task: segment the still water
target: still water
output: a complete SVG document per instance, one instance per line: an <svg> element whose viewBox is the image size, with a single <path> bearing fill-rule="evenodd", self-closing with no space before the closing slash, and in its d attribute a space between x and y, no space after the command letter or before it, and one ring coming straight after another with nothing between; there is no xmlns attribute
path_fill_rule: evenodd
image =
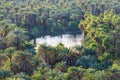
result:
<svg viewBox="0 0 120 80"><path fill-rule="evenodd" d="M77 35L69 34L64 34L57 36L53 36L47 35L43 37L37 38L36 41L37 45L43 44L52 45L50 46L55 46L59 43L65 44L64 45L64 46L69 48L77 45L81 45L81 42L84 36L83 34L75 34Z"/></svg>

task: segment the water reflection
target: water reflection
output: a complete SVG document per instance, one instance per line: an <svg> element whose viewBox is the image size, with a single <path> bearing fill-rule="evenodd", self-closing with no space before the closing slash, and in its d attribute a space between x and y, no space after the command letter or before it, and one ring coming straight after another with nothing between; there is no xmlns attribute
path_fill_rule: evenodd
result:
<svg viewBox="0 0 120 80"><path fill-rule="evenodd" d="M80 34L75 35L69 34L63 34L59 36L53 36L47 35L43 37L38 38L36 39L37 45L43 44L47 44L50 45L55 46L59 43L61 43L65 45L65 47L69 47L67 48L77 45L81 45L81 41L83 38L83 33L82 35Z"/></svg>

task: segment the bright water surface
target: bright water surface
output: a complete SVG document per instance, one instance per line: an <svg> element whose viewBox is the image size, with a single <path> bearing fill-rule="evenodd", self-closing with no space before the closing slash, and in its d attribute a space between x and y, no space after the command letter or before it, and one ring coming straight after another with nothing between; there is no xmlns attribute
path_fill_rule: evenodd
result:
<svg viewBox="0 0 120 80"><path fill-rule="evenodd" d="M64 46L69 48L77 45L81 45L81 41L82 41L84 35L82 34L75 34L77 35L69 34L64 34L57 36L53 36L47 35L43 37L37 38L36 41L37 45L43 44L52 45L50 46L55 46L59 43L65 44L64 45Z"/></svg>

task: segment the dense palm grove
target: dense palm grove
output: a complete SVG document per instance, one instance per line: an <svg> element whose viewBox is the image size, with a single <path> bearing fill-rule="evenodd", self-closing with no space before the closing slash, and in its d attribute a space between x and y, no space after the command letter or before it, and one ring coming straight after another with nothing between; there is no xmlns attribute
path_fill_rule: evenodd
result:
<svg viewBox="0 0 120 80"><path fill-rule="evenodd" d="M120 5L119 0L1 0L0 3L0 80L120 80L120 23ZM55 46L48 45L44 44L40 46L37 50L35 50L36 42L36 38L47 34L52 35L59 35L63 33L84 33L84 38L81 46L75 46L71 48L67 48L61 43ZM33 42L30 40L34 40Z"/></svg>

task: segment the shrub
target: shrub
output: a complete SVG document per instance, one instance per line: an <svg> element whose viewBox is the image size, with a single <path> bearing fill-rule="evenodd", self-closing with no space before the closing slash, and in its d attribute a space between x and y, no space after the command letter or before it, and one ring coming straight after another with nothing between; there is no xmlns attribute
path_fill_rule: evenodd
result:
<svg viewBox="0 0 120 80"><path fill-rule="evenodd" d="M107 71L102 70L104 71L97 71L94 69L90 69L92 68L88 69L87 69L86 73L83 78L83 80L109 80L110 76L111 73Z"/></svg>
<svg viewBox="0 0 120 80"><path fill-rule="evenodd" d="M10 72L7 70L0 70L0 79L2 79L10 76Z"/></svg>
<svg viewBox="0 0 120 80"><path fill-rule="evenodd" d="M120 60L118 59L114 60L114 61L111 68L114 69L120 70Z"/></svg>
<svg viewBox="0 0 120 80"><path fill-rule="evenodd" d="M81 58L76 61L76 66L81 66L85 68L93 67L93 66L96 62L97 59L93 56L82 56Z"/></svg>

